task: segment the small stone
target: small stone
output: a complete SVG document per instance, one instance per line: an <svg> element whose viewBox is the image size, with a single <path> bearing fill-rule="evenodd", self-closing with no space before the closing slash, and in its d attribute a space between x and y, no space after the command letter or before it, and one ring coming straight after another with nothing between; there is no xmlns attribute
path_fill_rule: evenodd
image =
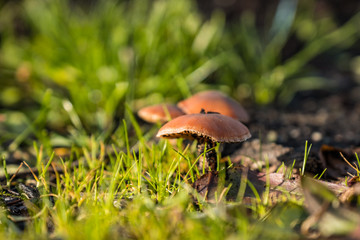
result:
<svg viewBox="0 0 360 240"><path fill-rule="evenodd" d="M294 129L292 129L289 134L291 134L289 135L293 138L298 138L300 135L300 130L296 128Z"/></svg>
<svg viewBox="0 0 360 240"><path fill-rule="evenodd" d="M316 142L317 142L321 140L322 140L323 136L322 138L322 133L318 132L314 132L313 134L312 132L311 139Z"/></svg>
<svg viewBox="0 0 360 240"><path fill-rule="evenodd" d="M267 135L267 140L270 142L275 142L277 139L278 135L276 131L272 130L270 130Z"/></svg>

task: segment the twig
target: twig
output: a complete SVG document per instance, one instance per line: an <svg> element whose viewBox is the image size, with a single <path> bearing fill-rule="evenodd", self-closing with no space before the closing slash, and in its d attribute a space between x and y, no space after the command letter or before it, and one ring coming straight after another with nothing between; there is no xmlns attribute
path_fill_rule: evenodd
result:
<svg viewBox="0 0 360 240"><path fill-rule="evenodd" d="M23 162L28 168L32 174L37 183L39 182L39 179L38 179L33 171L29 165L24 161Z"/></svg>
<svg viewBox="0 0 360 240"><path fill-rule="evenodd" d="M23 162L22 162L17 169L10 179L8 183L10 185L11 182L15 177L19 171L23 164Z"/></svg>
<svg viewBox="0 0 360 240"><path fill-rule="evenodd" d="M360 172L356 166L355 164L355 167L345 158L341 152L339 152L341 156L348 165L352 168L358 173Z"/></svg>

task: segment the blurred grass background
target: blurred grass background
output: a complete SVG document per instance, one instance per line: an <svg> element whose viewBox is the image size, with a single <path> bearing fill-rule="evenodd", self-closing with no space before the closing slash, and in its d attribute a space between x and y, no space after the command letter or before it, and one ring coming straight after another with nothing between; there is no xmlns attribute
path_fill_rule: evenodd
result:
<svg viewBox="0 0 360 240"><path fill-rule="evenodd" d="M1 146L9 146L12 151L20 144L31 145L34 138L40 140L45 146L84 144L83 136L93 135L99 140L108 141L117 130L123 118L127 119L126 104L133 111L143 106L163 102L176 102L200 90L215 88L225 92L241 102L249 104L286 104L297 90L306 89L337 87L341 81L331 78L331 74L345 72L353 76L359 73L358 51L347 51L359 42L359 4L352 4L354 12L338 19L336 10L329 7L325 2L288 0L271 1L261 6L262 1L255 1L255 5L239 6L240 11L236 12L237 1L214 2L210 4L188 0L150 1L137 0L131 1L104 1L24 0L20 1L3 1L0 6L0 114Z"/></svg>

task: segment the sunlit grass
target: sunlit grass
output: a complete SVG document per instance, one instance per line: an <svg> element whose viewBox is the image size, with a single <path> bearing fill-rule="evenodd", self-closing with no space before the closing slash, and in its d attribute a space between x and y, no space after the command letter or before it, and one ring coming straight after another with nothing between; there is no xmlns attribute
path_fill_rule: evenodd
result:
<svg viewBox="0 0 360 240"><path fill-rule="evenodd" d="M269 201L263 201L261 196L247 179L242 179L243 184L252 187L256 197L251 205L242 204L243 195L238 196L237 202L226 202L226 193L220 184L215 201L207 202L204 197L199 196L190 186L202 173L198 171L195 164L199 156L196 155L196 143L184 145L180 139L175 146L164 140L157 142L145 140L141 128L130 113L129 126L124 122L122 137L129 135L127 128L139 128L131 141L122 139L125 145L110 145L99 142L93 137L87 138L85 147L79 148L74 146L66 151L67 155L55 156L53 151L48 155L43 145L33 145L36 156L37 171L28 177L38 186L41 196L34 204L25 199L30 208L28 217L7 216L4 211L4 228L0 228L0 234L9 238L24 238L28 239L47 238L93 239L106 238L114 239L121 238L134 238L181 239L185 238L204 239L234 238L255 239L265 235L271 239L283 239L300 237L294 228L300 224L300 219L295 219L296 215L280 218L275 221L266 219L276 219L279 213L272 213L273 203ZM296 211L302 218L305 213L303 209L300 211L290 203L285 205L283 210ZM18 229L18 222L24 222L26 226L24 231ZM225 171L226 165L222 163L219 166L219 175ZM290 218L294 225L286 225ZM20 172L29 170L24 165ZM269 230L270 224L275 230ZM14 176L13 172L8 176Z"/></svg>
<svg viewBox="0 0 360 240"><path fill-rule="evenodd" d="M50 88L54 89L48 101L51 105L46 122L53 128L69 128L81 133L94 134L101 139L107 139L117 127L117 120L125 116L125 102L134 109L148 102L157 103L168 99L173 100L190 95L196 85L203 81L222 64L222 53L218 44L221 38L224 19L221 14L216 14L207 21L202 20L191 1L156 1L153 5L146 1L135 1L120 3L113 1L101 1L85 10L75 5L70 9L65 1L23 1L24 13L30 24L33 34L28 41L13 45L10 38L2 46L3 64L17 71L17 81L27 83L30 88L26 90L24 95L17 98L20 102L22 97L30 97L32 101L42 104L43 92ZM167 91L167 96L162 94Z"/></svg>
<svg viewBox="0 0 360 240"><path fill-rule="evenodd" d="M199 174L189 166L184 158L189 158L191 162L195 161L193 154L186 150L185 146L175 151L166 139L157 144L140 144L138 153L119 151L116 147L108 148L89 139L89 146L81 150L80 157L74 162L70 161L69 156L62 160L59 156L51 157L42 156L42 146L36 150L42 171L37 172L35 179L39 179L38 186L42 197L31 205L29 199L27 206L31 206L29 217L10 217L14 221L26 221L25 232L21 231L8 219L3 223L9 226L0 229L2 236L11 235L8 239L15 238L35 239L41 237L80 239L99 239L106 238L115 239L119 238L166 239L170 238L179 239L186 238L203 239L207 238L214 239L233 237L249 239L255 239L263 234L263 228L268 228L267 224L263 225L261 220L265 215L269 218L274 215L270 212L273 204L260 201L260 195L251 207L238 203L225 203L224 198L214 203L206 202L203 198L198 196L190 186L193 180L186 172L190 169L197 179ZM266 236L274 235L274 239L285 238L289 236L296 237L297 233L291 228L282 229L288 219L282 218L273 223L279 230L278 235L275 231ZM56 178L49 179L50 175ZM225 166L221 165L220 171Z"/></svg>

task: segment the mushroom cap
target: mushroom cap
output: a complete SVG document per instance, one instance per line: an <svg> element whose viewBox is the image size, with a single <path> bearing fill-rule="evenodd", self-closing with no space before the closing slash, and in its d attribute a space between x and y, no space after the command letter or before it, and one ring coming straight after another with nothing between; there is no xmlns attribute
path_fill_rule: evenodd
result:
<svg viewBox="0 0 360 240"><path fill-rule="evenodd" d="M245 125L238 121L230 117L224 115L218 114L211 114L194 114L184 115L174 119L170 121L160 128L157 134L157 137L168 138L173 138L204 139L205 141L220 142L226 142L230 143L241 142L251 137L251 135L248 129Z"/></svg>
<svg viewBox="0 0 360 240"><path fill-rule="evenodd" d="M233 99L218 91L213 90L206 91L200 92L196 94L191 97L179 102L177 105L187 114L200 113L201 109L203 109L208 112L217 112L224 115L231 117L238 120L242 122L249 122L249 116L245 109L236 101Z"/></svg>
<svg viewBox="0 0 360 240"><path fill-rule="evenodd" d="M184 115L184 112L175 105L171 104L159 104L150 106L140 109L137 113L139 117L148 122L154 123L159 122L164 123L179 116Z"/></svg>

